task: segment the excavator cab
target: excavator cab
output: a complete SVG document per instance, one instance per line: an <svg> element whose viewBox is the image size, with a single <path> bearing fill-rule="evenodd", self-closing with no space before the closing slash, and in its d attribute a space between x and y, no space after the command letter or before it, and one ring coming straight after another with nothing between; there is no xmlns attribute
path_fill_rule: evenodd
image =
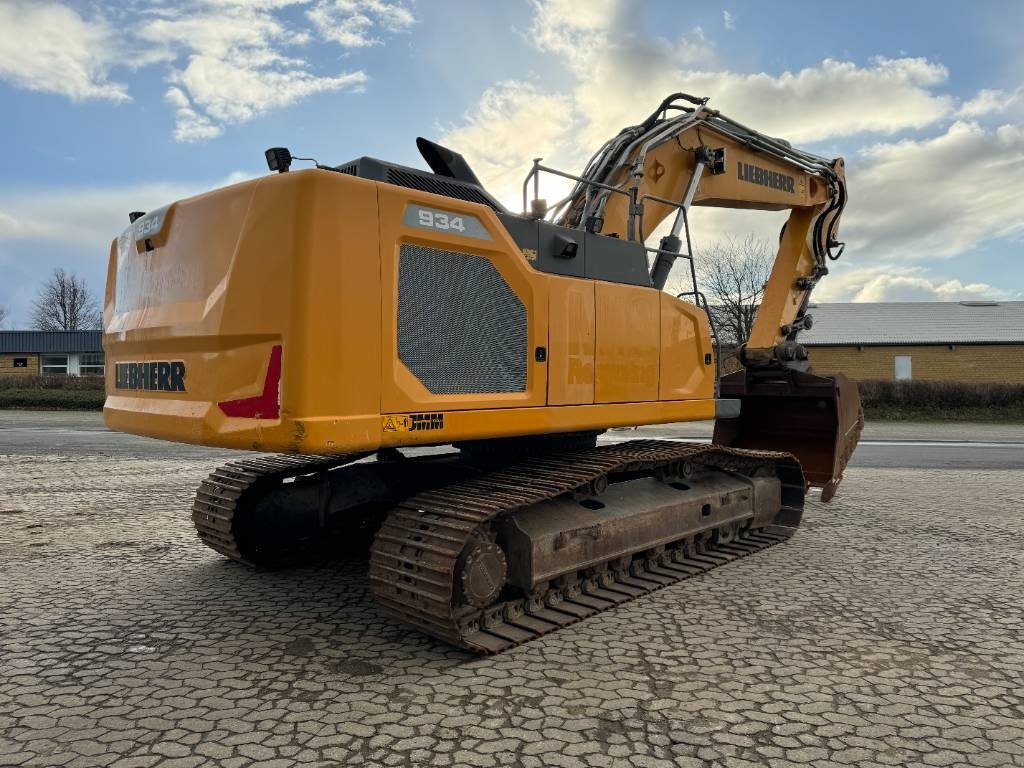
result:
<svg viewBox="0 0 1024 768"><path fill-rule="evenodd" d="M740 400L739 416L716 419L713 443L739 448L789 452L799 460L809 486L822 488L821 499L826 502L833 497L861 434L864 418L857 386L841 374L824 376L798 370L776 367L763 369L751 368L722 377L720 387L721 397Z"/></svg>

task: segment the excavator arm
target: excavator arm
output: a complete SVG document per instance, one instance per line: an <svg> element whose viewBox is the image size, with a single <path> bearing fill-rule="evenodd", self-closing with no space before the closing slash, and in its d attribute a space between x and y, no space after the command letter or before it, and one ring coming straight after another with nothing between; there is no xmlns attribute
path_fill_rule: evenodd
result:
<svg viewBox="0 0 1024 768"><path fill-rule="evenodd" d="M790 451L800 459L809 483L823 488L822 498L832 498L859 437L863 420L857 388L843 377L810 374L807 351L796 340L801 330L811 327L812 317L807 313L811 292L843 249L837 238L840 217L847 200L844 160L822 158L793 148L788 142L761 134L706 107L707 100L674 93L641 124L624 129L594 154L569 197L554 207L557 224L645 242L674 214L671 230L660 240L651 273L653 286L662 289L678 256L688 258L694 283L694 299L700 302L687 215L693 205L740 209L790 211L752 331L739 353L745 370L721 378L720 394L742 401L739 417L718 420L714 442L739 447Z"/></svg>

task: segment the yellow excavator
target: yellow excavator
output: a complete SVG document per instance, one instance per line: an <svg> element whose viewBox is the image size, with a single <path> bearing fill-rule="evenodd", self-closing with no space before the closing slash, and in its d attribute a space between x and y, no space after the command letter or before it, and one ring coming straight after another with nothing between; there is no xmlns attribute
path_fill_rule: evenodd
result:
<svg viewBox="0 0 1024 768"><path fill-rule="evenodd" d="M674 93L645 120L608 140L577 176L535 162L523 185L524 212L512 213L487 192L461 154L421 138L417 142L430 172L369 158L293 171L289 149L268 149L269 175L130 216L130 225L111 245L104 311L107 376L106 423L112 429L174 441L260 452L217 468L197 489L191 515L203 543L237 562L266 567L291 562L316 542L366 539L371 593L385 614L478 654L498 652L631 599L785 540L799 525L808 487L821 487L824 501L833 495L864 424L856 388L842 377L813 375L797 335L813 321L807 311L810 292L842 250L836 234L846 198L843 161L818 158L724 117L703 99ZM752 333L740 352L744 370L720 377L713 308L698 288L687 214L694 205L790 212ZM716 418L712 444L664 440L597 440L609 428ZM537 197L541 173L569 179L570 195L550 205ZM677 263L692 280L692 290L674 297L662 289ZM666 227L655 248L646 245L663 221Z"/></svg>

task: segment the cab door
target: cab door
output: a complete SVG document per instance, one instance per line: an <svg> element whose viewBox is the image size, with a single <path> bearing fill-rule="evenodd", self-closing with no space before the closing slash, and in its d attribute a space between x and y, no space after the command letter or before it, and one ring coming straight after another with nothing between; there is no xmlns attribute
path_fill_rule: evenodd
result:
<svg viewBox="0 0 1024 768"><path fill-rule="evenodd" d="M591 280L557 277L552 276L549 280L550 307L549 311L548 390L548 404L553 405L593 404L595 400L595 348L596 338L595 315L595 282Z"/></svg>
<svg viewBox="0 0 1024 768"><path fill-rule="evenodd" d="M657 401L659 396L660 328L660 291L652 288L603 282L595 282L596 339L595 372L595 403L623 403Z"/></svg>

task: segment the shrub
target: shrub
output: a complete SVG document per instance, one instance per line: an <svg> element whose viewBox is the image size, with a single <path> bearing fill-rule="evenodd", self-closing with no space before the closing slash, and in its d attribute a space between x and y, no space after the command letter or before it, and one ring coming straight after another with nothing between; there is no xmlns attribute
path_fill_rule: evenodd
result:
<svg viewBox="0 0 1024 768"><path fill-rule="evenodd" d="M101 389L24 389L2 388L0 392L0 409L22 409L89 410L102 410L106 393Z"/></svg>
<svg viewBox="0 0 1024 768"><path fill-rule="evenodd" d="M0 391L9 390L40 390L89 391L104 390L104 377L94 376L86 376L80 377L56 375L0 375Z"/></svg>
<svg viewBox="0 0 1024 768"><path fill-rule="evenodd" d="M933 409L946 409L1020 407L1024 404L1024 385L1006 384L986 384L934 381L914 381L902 382L871 380L857 383L865 407L880 406L908 406Z"/></svg>
<svg viewBox="0 0 1024 768"><path fill-rule="evenodd" d="M104 382L103 377L71 377L56 375L41 376L13 375L0 376L0 408L13 409L53 409L98 410L102 408L105 399Z"/></svg>
<svg viewBox="0 0 1024 768"><path fill-rule="evenodd" d="M930 381L901 382L869 380L857 383L867 419L1010 422L1024 422L1024 385L1000 384L982 384Z"/></svg>

